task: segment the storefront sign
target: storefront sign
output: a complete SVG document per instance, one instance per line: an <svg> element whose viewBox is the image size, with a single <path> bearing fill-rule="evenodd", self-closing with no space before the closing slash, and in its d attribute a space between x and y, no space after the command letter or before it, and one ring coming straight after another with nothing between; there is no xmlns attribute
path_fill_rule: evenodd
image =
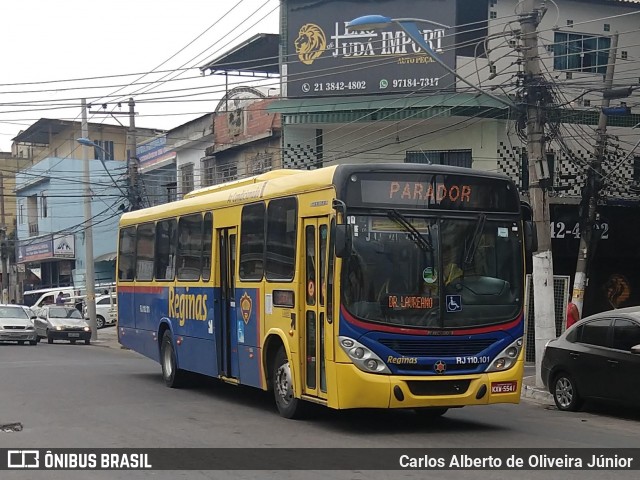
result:
<svg viewBox="0 0 640 480"><path fill-rule="evenodd" d="M448 67L455 70L455 48L456 1L444 0L379 0L375 2L351 1L341 1L338 8L335 2L287 0L288 52L285 72L288 98L302 97L389 93L416 91L426 92L446 88L455 88L454 78L397 24L393 24L379 30L347 31L346 26L351 20L365 15L378 14L391 18L416 17L427 20L416 24L423 39Z"/></svg>

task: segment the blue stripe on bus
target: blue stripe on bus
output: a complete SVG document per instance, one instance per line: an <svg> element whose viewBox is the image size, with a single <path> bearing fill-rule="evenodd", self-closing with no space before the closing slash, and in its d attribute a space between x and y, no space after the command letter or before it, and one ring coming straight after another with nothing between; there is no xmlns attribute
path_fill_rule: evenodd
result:
<svg viewBox="0 0 640 480"><path fill-rule="evenodd" d="M118 327L121 332L120 340L122 345L159 362L159 343L161 339L157 337L161 323L166 323L172 333L179 368L212 376L222 375L216 346L222 342L223 326L216 309L220 303L220 289L209 287L176 287L172 286L134 287L119 288L118 295L119 314ZM231 362L229 376L237 377L242 384L261 387L260 350L259 346L260 330L259 318L260 298L258 289L235 289L235 305L230 307L231 319L229 329ZM178 336L183 344L176 346Z"/></svg>
<svg viewBox="0 0 640 480"><path fill-rule="evenodd" d="M496 325L495 330L476 334L458 335L421 335L401 334L371 330L375 328L375 324L370 324L369 330L347 322L341 309L339 328L340 335L350 337L366 346L385 362L393 374L406 375L437 375L433 367L436 361L444 361L448 367L447 374L475 374L484 372L491 361L505 348L524 334L524 318L522 314L517 322L509 322L515 326L501 331L501 325ZM415 363L410 363L405 360L397 363L388 360L393 359L415 359Z"/></svg>

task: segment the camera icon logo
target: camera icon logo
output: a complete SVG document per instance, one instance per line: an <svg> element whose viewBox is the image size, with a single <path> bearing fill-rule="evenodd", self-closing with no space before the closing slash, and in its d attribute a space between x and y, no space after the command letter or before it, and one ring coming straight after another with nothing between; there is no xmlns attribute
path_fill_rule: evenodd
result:
<svg viewBox="0 0 640 480"><path fill-rule="evenodd" d="M20 469L39 468L40 465L39 460L40 452L37 450L8 450L7 455L7 467L10 469Z"/></svg>

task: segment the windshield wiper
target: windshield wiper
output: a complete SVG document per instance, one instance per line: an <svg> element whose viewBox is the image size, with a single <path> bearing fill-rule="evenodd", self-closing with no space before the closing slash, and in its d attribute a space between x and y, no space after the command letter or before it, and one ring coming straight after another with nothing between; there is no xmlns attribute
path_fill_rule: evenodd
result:
<svg viewBox="0 0 640 480"><path fill-rule="evenodd" d="M481 213L478 218L475 229L471 241L465 250L464 257L463 265L464 269L472 265L474 258L476 252L479 245L479 241L483 231L486 219L486 215L483 213Z"/></svg>
<svg viewBox="0 0 640 480"><path fill-rule="evenodd" d="M394 221L400 225L409 232L409 238L415 243L423 250L429 252L433 251L433 247L430 241L426 238L400 213L394 209L388 212L387 215Z"/></svg>

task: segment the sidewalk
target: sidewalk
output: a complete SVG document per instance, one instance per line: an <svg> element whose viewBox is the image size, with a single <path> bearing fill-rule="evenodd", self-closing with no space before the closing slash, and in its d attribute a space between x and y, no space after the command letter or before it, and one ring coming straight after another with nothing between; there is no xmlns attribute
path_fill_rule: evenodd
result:
<svg viewBox="0 0 640 480"><path fill-rule="evenodd" d="M125 349L118 342L117 328L114 324L114 326L108 326L104 328L98 330L97 335L97 340L92 342L92 345L103 347L118 349Z"/></svg>

